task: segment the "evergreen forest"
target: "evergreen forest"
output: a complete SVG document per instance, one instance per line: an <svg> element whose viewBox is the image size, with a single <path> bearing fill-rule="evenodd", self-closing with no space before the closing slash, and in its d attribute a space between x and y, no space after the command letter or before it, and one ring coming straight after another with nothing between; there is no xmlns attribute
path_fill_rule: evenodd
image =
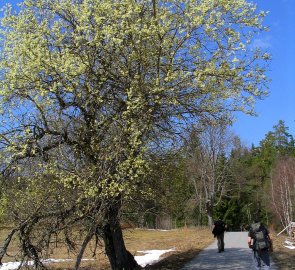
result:
<svg viewBox="0 0 295 270"><path fill-rule="evenodd" d="M182 143L176 147L170 147L164 152L153 157L153 174L149 177L151 186L156 187L153 199L137 205L144 208L137 212L144 214L136 218L136 224L149 227L165 226L169 228L198 225L212 226L212 220L223 219L227 225L229 230L244 230L253 222L258 212L262 221L278 230L285 228L294 218L295 192L294 188L295 164L295 148L293 135L288 132L288 128L281 119L265 136L257 146L248 147L242 144L238 136L230 133L229 128L214 126L198 132L193 127L184 137Z"/></svg>

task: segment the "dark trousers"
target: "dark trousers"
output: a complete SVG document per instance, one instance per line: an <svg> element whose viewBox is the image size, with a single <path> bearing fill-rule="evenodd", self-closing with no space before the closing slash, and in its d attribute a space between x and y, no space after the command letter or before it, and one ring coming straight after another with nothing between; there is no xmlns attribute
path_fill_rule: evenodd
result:
<svg viewBox="0 0 295 270"><path fill-rule="evenodd" d="M217 236L217 242L218 250L219 252L224 251L224 232L218 235Z"/></svg>
<svg viewBox="0 0 295 270"><path fill-rule="evenodd" d="M259 270L270 270L270 258L269 251L267 250L262 250L260 251L253 251L253 257L254 269Z"/></svg>

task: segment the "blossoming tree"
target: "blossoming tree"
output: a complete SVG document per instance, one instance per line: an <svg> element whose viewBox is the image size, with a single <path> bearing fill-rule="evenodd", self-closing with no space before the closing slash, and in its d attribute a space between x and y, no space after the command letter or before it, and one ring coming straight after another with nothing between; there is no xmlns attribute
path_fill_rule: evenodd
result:
<svg viewBox="0 0 295 270"><path fill-rule="evenodd" d="M125 270L137 267L132 255L126 250L119 222L121 205L135 194L142 191L142 177L148 169L146 153L153 140L180 132L186 123L206 118L229 118L234 110L252 113L255 100L265 96L265 63L270 58L267 54L253 48L251 44L254 34L265 29L261 24L265 13L256 11L255 5L245 0L119 0L25 0L16 13L10 6L6 7L1 29L0 90L1 114L0 140L1 150L1 211L15 227L8 236L0 253L2 259L13 235L17 235L20 242L21 260L33 259L37 268L43 269L42 257L50 245L53 236L58 234L71 249L77 250L77 260L75 268L78 269L85 249L90 240L102 236L112 269ZM78 227L81 231L82 243L78 247L75 232Z"/></svg>

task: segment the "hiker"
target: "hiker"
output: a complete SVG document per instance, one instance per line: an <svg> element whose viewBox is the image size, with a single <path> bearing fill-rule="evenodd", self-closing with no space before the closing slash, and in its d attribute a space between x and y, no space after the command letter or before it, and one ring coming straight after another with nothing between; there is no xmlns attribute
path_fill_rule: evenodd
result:
<svg viewBox="0 0 295 270"><path fill-rule="evenodd" d="M268 229L258 220L260 219L256 219L252 225L250 227L248 235L248 241L249 249L250 247L253 251L253 257L254 269L261 270L270 270L270 251L272 251L272 242Z"/></svg>
<svg viewBox="0 0 295 270"><path fill-rule="evenodd" d="M225 224L222 220L218 220L214 223L214 227L212 231L214 237L217 237L217 241L218 251L219 253L224 251L224 240Z"/></svg>

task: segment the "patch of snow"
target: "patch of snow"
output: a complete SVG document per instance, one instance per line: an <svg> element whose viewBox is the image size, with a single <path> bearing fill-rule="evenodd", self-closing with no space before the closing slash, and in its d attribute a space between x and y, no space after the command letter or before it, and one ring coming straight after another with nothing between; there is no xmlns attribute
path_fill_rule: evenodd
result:
<svg viewBox="0 0 295 270"><path fill-rule="evenodd" d="M283 246L289 249L295 249L295 246L289 245L285 245Z"/></svg>
<svg viewBox="0 0 295 270"><path fill-rule="evenodd" d="M152 250L138 251L138 252L146 254L142 256L136 256L134 257L137 262L140 266L144 267L149 264L152 264L158 261L159 261L161 255L162 255L168 252L175 251L175 248L171 248L173 249L165 250Z"/></svg>
<svg viewBox="0 0 295 270"><path fill-rule="evenodd" d="M161 255L162 255L168 252L174 251L177 249L173 248L172 249L164 250L153 250L137 251L144 254L143 256L136 256L134 257L137 262L140 266L144 267L149 264L152 264L158 261L159 261ZM8 263L4 263L0 266L0 270L13 270L18 269L19 265L20 267L20 262L6 262ZM48 259L41 261L45 264L47 264L59 262L74 261L71 259ZM29 261L28 263L27 261L27 265L33 265L33 261ZM81 259L84 260L94 260L92 259Z"/></svg>
<svg viewBox="0 0 295 270"><path fill-rule="evenodd" d="M284 242L284 247L291 249L295 249L295 242L287 240Z"/></svg>
<svg viewBox="0 0 295 270"><path fill-rule="evenodd" d="M20 262L6 262L8 263L3 263L0 267L1 270L9 270L18 269L19 265L20 267ZM32 262L28 262L27 265L33 265L33 263Z"/></svg>
<svg viewBox="0 0 295 270"><path fill-rule="evenodd" d="M287 240L284 242L284 247L288 248L289 249L295 249L295 243Z"/></svg>
<svg viewBox="0 0 295 270"><path fill-rule="evenodd" d="M13 270L18 269L19 265L20 267L20 262L6 262L8 263L4 263L0 266L0 270ZM72 259L48 259L41 261L45 264L60 262L73 261ZM29 266L33 265L33 261L30 261L25 264ZM82 261L89 260L95 260L93 259L82 259Z"/></svg>

